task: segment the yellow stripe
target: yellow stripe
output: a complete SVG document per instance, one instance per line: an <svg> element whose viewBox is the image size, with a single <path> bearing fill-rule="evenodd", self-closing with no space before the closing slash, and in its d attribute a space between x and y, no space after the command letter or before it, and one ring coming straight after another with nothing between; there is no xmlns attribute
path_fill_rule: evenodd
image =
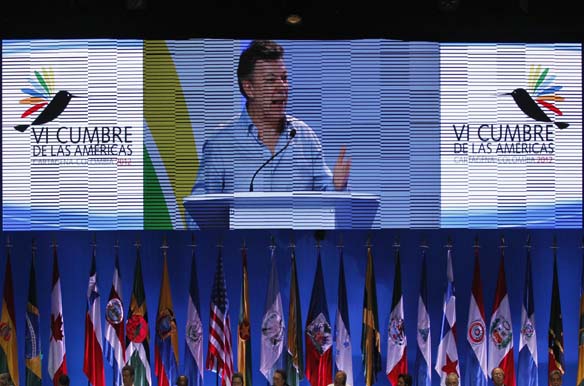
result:
<svg viewBox="0 0 584 386"><path fill-rule="evenodd" d="M198 173L199 164L193 131L183 90L170 51L164 41L144 41L144 110L145 118L163 163L163 168L171 183L173 198L177 204L183 225L186 225L184 209L182 203L183 199L190 194ZM156 165L157 169L161 165Z"/></svg>
<svg viewBox="0 0 584 386"><path fill-rule="evenodd" d="M18 357L18 353L16 331L13 321L10 319L6 302L3 298L2 305L2 314L0 319L0 323L3 327L0 332L4 335L0 337L0 347L6 357L8 371L15 386L19 386Z"/></svg>

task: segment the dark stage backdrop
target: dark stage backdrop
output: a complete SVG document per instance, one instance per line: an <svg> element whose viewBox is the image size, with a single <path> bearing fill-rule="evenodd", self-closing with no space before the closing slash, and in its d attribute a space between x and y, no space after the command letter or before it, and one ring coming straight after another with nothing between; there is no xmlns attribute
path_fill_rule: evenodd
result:
<svg viewBox="0 0 584 386"><path fill-rule="evenodd" d="M421 266L421 242L426 239L429 246L428 257L429 312L431 317L432 351L432 367L435 363L441 325L443 295L446 283L446 251L444 246L450 236L453 241L453 257L457 302L458 348L463 372L468 348L465 335L472 278L474 238L478 235L481 246L480 259L487 321L492 312L499 261L499 241L503 234L507 245L505 262L513 325L516 368L517 362L526 251L524 247L528 232L524 230L498 230L486 231L446 230L426 231L393 230L368 232L352 231L326 233L321 247L329 312L333 327L337 304L337 286L339 265L338 242L343 239L353 353L354 385L364 385L360 348L363 297L366 263L366 243L369 236L373 245L382 349L382 371L378 376L378 385L388 385L384 371L387 351L387 326L393 287L395 257L392 245L396 237L400 237L409 370L413 372L416 353L416 322ZM287 321L290 278L290 242L293 238L297 246L297 258L303 321L305 325L316 266L316 252L314 232L271 231L234 231L230 232L196 232L195 236L198 246L196 250L206 359L209 322L209 302L219 241L224 245L224 260L232 326L232 341L235 348L241 279L241 246L244 239L248 247L252 340L253 380L255 385L265 385L266 381L259 371L260 351L260 326L263 313L270 269L269 245L271 237L275 238L280 284L285 316ZM87 381L83 373L84 327L87 288L93 232L59 232L3 233L4 240L10 235L12 245L16 322L19 346L21 385L24 381L24 318L31 258L31 241L34 237L38 246L37 259L37 285L41 322L43 385L50 385L47 369L48 360L52 253L50 246L53 239L57 241L61 276L68 369L74 385L84 385ZM150 325L151 367L154 368L154 330L162 270L161 244L167 236L171 287L179 334L179 348L181 367L184 353L184 333L191 259L191 232L149 232L96 232L98 284L101 296L102 318L111 285L114 266L114 242L119 239L124 311L128 309L136 257L135 240L139 239L142 244L143 271ZM574 384L577 370L577 349L578 313L582 262L581 231L531 231L536 322L539 363L539 381L543 386L547 380L547 341L551 296L553 253L551 248L553 237L557 236L561 302L563 312L566 368L565 385ZM205 385L215 385L215 374L205 370ZM106 362L106 384L111 384L112 370ZM6 259L4 251L0 271L3 279ZM439 376L433 371L433 385L439 385Z"/></svg>

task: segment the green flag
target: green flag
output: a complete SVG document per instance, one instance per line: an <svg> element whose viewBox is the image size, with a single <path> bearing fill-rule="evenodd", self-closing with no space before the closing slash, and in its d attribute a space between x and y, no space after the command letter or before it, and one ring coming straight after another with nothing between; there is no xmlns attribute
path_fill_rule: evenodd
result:
<svg viewBox="0 0 584 386"><path fill-rule="evenodd" d="M126 330L126 358L127 364L131 365L134 369L134 386L152 386L149 358L149 328L145 293L142 275L142 271L140 254L138 246L132 295L127 319Z"/></svg>

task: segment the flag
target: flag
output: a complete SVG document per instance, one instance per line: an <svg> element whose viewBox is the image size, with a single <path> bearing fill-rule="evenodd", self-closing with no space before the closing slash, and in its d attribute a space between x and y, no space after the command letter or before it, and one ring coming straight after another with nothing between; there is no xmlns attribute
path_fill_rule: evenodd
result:
<svg viewBox="0 0 584 386"><path fill-rule="evenodd" d="M158 382L158 386L169 386L174 384L178 376L178 335L174 310L173 306L167 262L166 249L164 249L162 280L160 289L157 318L156 323L155 346L155 372Z"/></svg>
<svg viewBox="0 0 584 386"><path fill-rule="evenodd" d="M187 311L187 320L185 330L184 374L189 378L189 383L193 386L202 386L203 382L203 371L204 367L203 360L203 328L201 318L196 263L195 251L193 247L189 293Z"/></svg>
<svg viewBox="0 0 584 386"><path fill-rule="evenodd" d="M332 330L329 321L329 316L321 261L320 248L318 248L317 266L307 318L305 333L306 349L306 377L312 386L326 386L332 383Z"/></svg>
<svg viewBox="0 0 584 386"><path fill-rule="evenodd" d="M481 277L480 273L479 252L478 247L475 248L474 265L474 273L469 308L466 336L468 344L465 373L465 386L487 386L488 377L487 356L486 323Z"/></svg>
<svg viewBox="0 0 584 386"><path fill-rule="evenodd" d="M266 299L264 316L262 317L261 338L260 371L271 384L273 372L281 361L284 344L284 336L285 330L283 310L278 280L275 257L274 258L275 247L271 246L271 271Z"/></svg>
<svg viewBox="0 0 584 386"><path fill-rule="evenodd" d="M93 249L91 268L89 276L87 294L87 308L85 320L85 340L84 363L83 370L87 377L90 384L94 386L105 386L105 378L103 357L102 340L100 301L100 296L98 291L97 282L95 251L95 245Z"/></svg>
<svg viewBox="0 0 584 386"><path fill-rule="evenodd" d="M304 354L302 336L302 323L301 308L296 265L295 250L292 248L291 259L290 299L289 310L287 345L286 357L287 377L287 382L289 386L298 386L300 381L304 378Z"/></svg>
<svg viewBox="0 0 584 386"><path fill-rule="evenodd" d="M113 379L113 386L122 386L122 376L121 371L125 364L125 348L124 325L124 317L121 282L121 275L119 265L119 259L116 247L116 252L113 279L108 301L106 307L105 341L104 343L105 355L108 362L112 367Z"/></svg>
<svg viewBox="0 0 584 386"><path fill-rule="evenodd" d="M520 386L538 386L538 372L537 365L538 361L537 350L537 344L535 322L535 314L533 290L531 266L531 259L530 252L528 250L526 264L526 274L522 308L520 337L518 363L518 380L520 380Z"/></svg>
<svg viewBox="0 0 584 386"><path fill-rule="evenodd" d="M210 329L206 368L215 372L222 378L222 386L230 386L233 372L233 363L231 339L231 332L229 312L229 302L227 296L227 291L223 268L221 253L219 252L213 286L210 308Z"/></svg>
<svg viewBox="0 0 584 386"><path fill-rule="evenodd" d="M500 266L495 297L493 312L490 322L489 333L488 359L489 373L495 368L501 368L504 372L505 376L504 381L505 386L516 386L515 376L513 350L513 337L511 315L506 285L504 266L504 255L501 254Z"/></svg>
<svg viewBox="0 0 584 386"><path fill-rule="evenodd" d="M41 386L42 377L41 354L41 343L39 331L40 321L40 315L38 307L36 286L35 255L33 252L29 278L29 284L28 299L25 317L25 376L26 386Z"/></svg>
<svg viewBox="0 0 584 386"><path fill-rule="evenodd" d="M577 386L584 386L584 244L582 247L583 254L582 255L581 282L580 295L579 320L578 343L578 364L577 377L576 381Z"/></svg>
<svg viewBox="0 0 584 386"><path fill-rule="evenodd" d="M247 250L244 246L242 250L242 278L240 302L240 310L238 324L238 371L244 375L244 386L252 386L252 357L250 324L249 307L249 290L247 264Z"/></svg>
<svg viewBox="0 0 584 386"><path fill-rule="evenodd" d="M565 371L564 362L564 352L563 329L562 315L558 277L557 262L556 249L554 249L554 263L553 276L552 293L550 315L550 321L548 337L548 350L549 354L548 365L548 375L555 370L559 370L563 375Z"/></svg>
<svg viewBox="0 0 584 386"><path fill-rule="evenodd" d="M347 379L346 383L353 386L352 351L349 319L348 314L348 305L344 269L343 252L341 248L340 253L339 274L337 310L335 324L335 359L336 369L344 371L347 375Z"/></svg>
<svg viewBox="0 0 584 386"><path fill-rule="evenodd" d="M367 248L368 259L364 292L362 333L361 342L361 350L365 381L365 386L371 386L377 381L377 374L381 369L380 337L378 320L375 275L371 246Z"/></svg>
<svg viewBox="0 0 584 386"><path fill-rule="evenodd" d="M138 246L134 278L133 287L127 319L126 326L126 363L130 365L134 368L134 386L152 386L149 350L149 332L148 317L146 301L146 296L144 288L140 255Z"/></svg>
<svg viewBox="0 0 584 386"><path fill-rule="evenodd" d="M431 386L431 341L430 320L428 306L427 274L426 259L426 252L424 249L423 254L420 293L418 301L417 334L417 344L418 346L415 365L414 378L414 386Z"/></svg>
<svg viewBox="0 0 584 386"><path fill-rule="evenodd" d="M50 349L49 347L48 371L55 386L59 386L59 376L67 374L66 353L64 327L60 278L58 264L58 260L56 246L54 246L53 275L52 281L51 304Z"/></svg>
<svg viewBox="0 0 584 386"><path fill-rule="evenodd" d="M396 259L394 283L392 302L392 309L389 317L388 336L388 349L386 369L386 373L391 385L396 386L399 374L407 374L407 338L405 332L405 319L403 305L403 295L401 285L401 271L399 248L396 252Z"/></svg>
<svg viewBox="0 0 584 386"><path fill-rule="evenodd" d="M447 285L444 297L442 325L441 328L441 339L438 348L436 364L435 369L440 377L440 384L443 385L448 374L455 373L460 376L459 362L456 344L456 301L454 279L452 264L451 248L447 252Z"/></svg>
<svg viewBox="0 0 584 386"><path fill-rule="evenodd" d="M15 386L19 386L18 355L18 349L15 322L14 300L12 276L10 253L10 248L7 248L7 256L2 305L2 310L0 320L0 372L9 374Z"/></svg>

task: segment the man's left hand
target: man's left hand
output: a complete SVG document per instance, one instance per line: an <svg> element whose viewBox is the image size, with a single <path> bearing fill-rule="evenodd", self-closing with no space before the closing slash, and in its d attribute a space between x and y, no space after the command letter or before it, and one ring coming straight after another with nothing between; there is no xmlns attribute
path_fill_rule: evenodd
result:
<svg viewBox="0 0 584 386"><path fill-rule="evenodd" d="M345 157L347 147L343 146L340 152L335 165L333 175L333 184L336 191L341 191L346 189L349 177L351 164L351 157Z"/></svg>

